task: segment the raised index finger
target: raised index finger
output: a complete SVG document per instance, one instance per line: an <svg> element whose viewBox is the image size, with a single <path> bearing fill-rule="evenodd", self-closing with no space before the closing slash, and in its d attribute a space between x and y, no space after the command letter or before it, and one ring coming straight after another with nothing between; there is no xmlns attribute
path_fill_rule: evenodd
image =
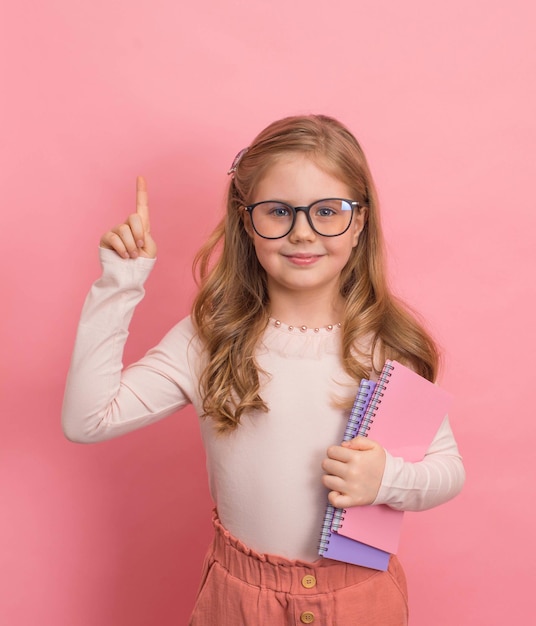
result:
<svg viewBox="0 0 536 626"><path fill-rule="evenodd" d="M136 183L136 213L140 216L145 232L150 232L148 197L146 181L143 176L138 176Z"/></svg>

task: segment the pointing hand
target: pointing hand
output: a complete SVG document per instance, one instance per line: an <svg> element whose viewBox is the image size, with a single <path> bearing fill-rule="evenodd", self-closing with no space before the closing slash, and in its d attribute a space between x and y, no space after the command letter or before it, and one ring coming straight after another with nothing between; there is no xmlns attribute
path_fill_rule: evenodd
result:
<svg viewBox="0 0 536 626"><path fill-rule="evenodd" d="M157 246L150 232L150 226L147 187L144 177L138 176L136 186L136 212L129 215L125 222L118 225L105 233L100 240L100 246L113 250L124 259L141 257L146 258L156 258Z"/></svg>

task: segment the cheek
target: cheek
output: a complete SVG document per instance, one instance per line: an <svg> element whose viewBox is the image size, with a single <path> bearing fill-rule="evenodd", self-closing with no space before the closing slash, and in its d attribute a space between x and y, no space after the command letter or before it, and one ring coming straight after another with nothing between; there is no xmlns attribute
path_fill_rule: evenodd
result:
<svg viewBox="0 0 536 626"><path fill-rule="evenodd" d="M343 270L351 259L357 246L359 236L359 232L355 233L348 233L349 237L345 240L344 245L339 247L336 253L337 260L337 264L339 271Z"/></svg>
<svg viewBox="0 0 536 626"><path fill-rule="evenodd" d="M341 254L344 254L348 256L352 253L353 249L357 246L361 232L361 228L352 226L347 233L343 234L344 240L339 243L341 243L340 250Z"/></svg>
<svg viewBox="0 0 536 626"><path fill-rule="evenodd" d="M262 239L258 235L254 234L253 237L253 243L258 261L263 267L266 270L270 263L275 257L276 253L275 246L273 245L267 240Z"/></svg>

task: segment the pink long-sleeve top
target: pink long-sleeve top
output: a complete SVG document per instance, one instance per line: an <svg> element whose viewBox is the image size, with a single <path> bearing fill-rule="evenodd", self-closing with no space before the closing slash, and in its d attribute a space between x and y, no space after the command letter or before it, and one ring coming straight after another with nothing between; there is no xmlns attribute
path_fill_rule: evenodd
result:
<svg viewBox="0 0 536 626"><path fill-rule="evenodd" d="M254 413L243 418L239 427L229 435L217 436L209 418L201 418L199 422L206 453L210 490L222 523L230 532L256 551L310 561L318 559L317 548L327 495L321 481L321 463L330 444L341 442L347 418L346 412L337 407L336 399L354 393L357 386L342 369L340 358L340 334L338 329L298 332L268 324L256 355L259 366L270 375L264 379L261 394L270 409L268 413ZM101 249L102 276L92 286L83 308L66 386L62 417L64 432L73 441L88 443L100 441L122 435L172 414L191 402L200 416L203 412L198 382L204 354L190 318L185 318L170 330L165 337L138 362L123 369L122 355L134 309L144 295L144 284L155 262L148 259L122 260L112 251ZM410 463L387 454L386 466L376 503L403 510L421 510L438 505L455 496L461 489L465 476L462 461L446 416L422 462Z"/></svg>

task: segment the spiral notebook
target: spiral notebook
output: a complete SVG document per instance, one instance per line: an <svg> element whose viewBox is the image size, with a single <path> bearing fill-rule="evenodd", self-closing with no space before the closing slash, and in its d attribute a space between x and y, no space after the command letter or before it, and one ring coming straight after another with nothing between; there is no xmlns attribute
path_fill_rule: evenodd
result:
<svg viewBox="0 0 536 626"><path fill-rule="evenodd" d="M321 534L318 553L325 558L329 558L381 570L387 570L390 555L388 552L381 550L332 531L332 527L335 520L339 520L344 511L327 504ZM348 441L355 437L373 393L376 383L363 378L358 391L347 424L343 437L343 441Z"/></svg>
<svg viewBox="0 0 536 626"><path fill-rule="evenodd" d="M366 379L362 379L351 410L343 437L343 441L348 441L356 436L358 429L375 387L375 383ZM318 553L323 556L325 551L328 549L329 539L335 519L339 519L343 513L343 509L339 509L328 503L326 507L319 545Z"/></svg>
<svg viewBox="0 0 536 626"><path fill-rule="evenodd" d="M416 462L422 460L435 435L447 413L452 398L447 392L396 361L387 361L384 367L359 426L357 434L375 439L394 457L402 457L405 461ZM386 505L371 505L369 506L347 508L332 524L332 530L338 534L390 553L396 553L402 524L403 512L392 509Z"/></svg>

